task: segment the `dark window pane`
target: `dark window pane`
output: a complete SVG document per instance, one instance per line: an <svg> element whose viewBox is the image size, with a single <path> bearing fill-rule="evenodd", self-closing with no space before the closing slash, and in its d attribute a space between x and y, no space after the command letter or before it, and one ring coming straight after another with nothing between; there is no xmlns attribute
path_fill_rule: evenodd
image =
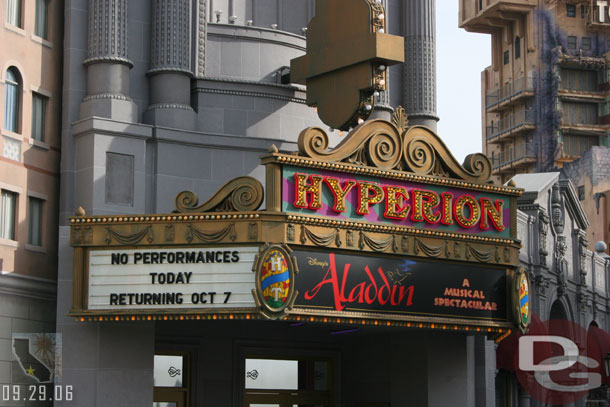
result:
<svg viewBox="0 0 610 407"><path fill-rule="evenodd" d="M33 93L32 98L32 133L31 137L35 140L44 141L45 120L46 108L46 104L47 98L37 93Z"/></svg>
<svg viewBox="0 0 610 407"><path fill-rule="evenodd" d="M7 23L17 27L23 28L21 23L22 19L21 17L22 11L22 0L7 0Z"/></svg>
<svg viewBox="0 0 610 407"><path fill-rule="evenodd" d="M15 236L15 223L17 199L17 194L9 191L2 190L1 193L0 222L0 238L14 240Z"/></svg>
<svg viewBox="0 0 610 407"><path fill-rule="evenodd" d="M582 40L582 49L585 50L591 50L591 38L589 37L583 37Z"/></svg>
<svg viewBox="0 0 610 407"><path fill-rule="evenodd" d="M13 132L17 133L19 129L20 100L21 86L20 77L15 68L10 68L6 71L5 90L5 102L4 129Z"/></svg>
<svg viewBox="0 0 610 407"><path fill-rule="evenodd" d="M504 54L504 63L505 65L509 63L509 51L505 51Z"/></svg>
<svg viewBox="0 0 610 407"><path fill-rule="evenodd" d="M568 4L566 5L567 15L569 17L576 17L576 5L574 4Z"/></svg>
<svg viewBox="0 0 610 407"><path fill-rule="evenodd" d="M31 197L29 199L29 215L28 224L29 228L28 239L28 243L34 245L38 246L42 246L42 218L43 200Z"/></svg>
<svg viewBox="0 0 610 407"><path fill-rule="evenodd" d="M574 36L568 36L567 39L567 45L568 49L576 49L577 42L577 38Z"/></svg>
<svg viewBox="0 0 610 407"><path fill-rule="evenodd" d="M515 39L515 59L516 59L520 58L521 50L521 38L517 36Z"/></svg>
<svg viewBox="0 0 610 407"><path fill-rule="evenodd" d="M48 4L48 0L36 0L35 19L35 35L44 39L48 39L47 34L48 31L47 26Z"/></svg>

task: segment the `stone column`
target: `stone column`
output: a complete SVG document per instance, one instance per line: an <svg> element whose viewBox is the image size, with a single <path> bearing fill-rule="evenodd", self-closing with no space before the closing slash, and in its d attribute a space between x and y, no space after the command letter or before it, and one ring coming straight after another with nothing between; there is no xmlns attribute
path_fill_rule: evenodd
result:
<svg viewBox="0 0 610 407"><path fill-rule="evenodd" d="M134 64L128 59L127 17L128 5L126 0L88 0L88 58L83 62L87 68L87 94L80 106L80 118L95 116L135 122L137 118L137 107L129 96L129 71Z"/></svg>
<svg viewBox="0 0 610 407"><path fill-rule="evenodd" d="M408 115L410 125L424 125L436 131L438 118L436 111L436 62L435 39L435 0L404 0L404 10L403 29L405 40L405 62L403 68L403 104Z"/></svg>
<svg viewBox="0 0 610 407"><path fill-rule="evenodd" d="M386 77L386 91L379 92L379 96L375 98L375 106L374 110L372 114L372 118L380 118L390 121L392 112L393 114L393 109L390 103L390 76L389 71ZM384 8L385 13L386 25L386 32L389 32L389 19L390 17L388 11L388 0L382 0L382 4Z"/></svg>
<svg viewBox="0 0 610 407"><path fill-rule="evenodd" d="M148 71L150 87L150 104L144 116L145 122L174 128L187 129L195 129L195 113L191 105L191 79L193 75L191 65L191 0L152 0L150 70Z"/></svg>

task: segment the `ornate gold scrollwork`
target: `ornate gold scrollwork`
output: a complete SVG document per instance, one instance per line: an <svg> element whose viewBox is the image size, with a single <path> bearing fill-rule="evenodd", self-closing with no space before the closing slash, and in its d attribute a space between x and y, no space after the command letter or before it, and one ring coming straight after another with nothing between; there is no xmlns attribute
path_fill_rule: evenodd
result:
<svg viewBox="0 0 610 407"><path fill-rule="evenodd" d="M341 143L332 150L328 150L329 140L327 133L322 128L314 127L303 130L298 139L299 154L323 162L344 162L387 170L399 170L419 174L453 178L480 184L489 183L492 169L489 161L485 155L478 153L467 156L463 165L459 164L442 140L431 130L422 126L408 127L408 119L402 108L397 108L393 118L393 123L380 119L368 121L354 128Z"/></svg>
<svg viewBox="0 0 610 407"><path fill-rule="evenodd" d="M389 122L381 120L373 120L358 126L333 150L327 151L329 142L327 133L319 127L311 127L303 130L299 136L298 143L299 152L303 155L325 162L338 162L342 161L360 165L370 166L388 170L397 166L401 157L401 136L397 128Z"/></svg>
<svg viewBox="0 0 610 407"><path fill-rule="evenodd" d="M247 176L243 176L232 179L221 187L209 200L198 206L198 198L193 192L189 191L180 192L175 199L176 211L183 213L195 213L219 211L229 212L238 211L255 211L261 206L264 197L263 186L259 181L252 177Z"/></svg>

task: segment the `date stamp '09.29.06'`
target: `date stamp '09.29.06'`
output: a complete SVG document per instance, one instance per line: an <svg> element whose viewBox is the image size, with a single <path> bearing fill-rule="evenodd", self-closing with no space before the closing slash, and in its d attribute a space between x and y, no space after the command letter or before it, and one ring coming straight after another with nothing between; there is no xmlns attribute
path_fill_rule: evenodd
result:
<svg viewBox="0 0 610 407"><path fill-rule="evenodd" d="M53 401L72 401L74 397L74 390L72 385L62 383L62 342L61 334L53 333L13 333L11 340L12 355L11 368L11 383L0 383L0 406L10 405L18 402L22 405L53 405Z"/></svg>

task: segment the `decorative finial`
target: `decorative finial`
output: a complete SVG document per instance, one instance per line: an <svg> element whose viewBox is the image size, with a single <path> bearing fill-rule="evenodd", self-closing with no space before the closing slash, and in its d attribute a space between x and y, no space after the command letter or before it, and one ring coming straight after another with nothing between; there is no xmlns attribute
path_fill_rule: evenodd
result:
<svg viewBox="0 0 610 407"><path fill-rule="evenodd" d="M402 106L398 106L395 110L392 116L392 122L400 131L402 133L407 130L409 121L406 112Z"/></svg>
<svg viewBox="0 0 610 407"><path fill-rule="evenodd" d="M271 153L277 153L279 151L277 147L276 148L275 144L271 144L273 145L269 146L268 151Z"/></svg>
<svg viewBox="0 0 610 407"><path fill-rule="evenodd" d="M75 214L75 216L82 217L86 216L86 212L82 206L80 206L76 209Z"/></svg>
<svg viewBox="0 0 610 407"><path fill-rule="evenodd" d="M517 187L517 186L513 179L511 179L508 183L507 185L510 187Z"/></svg>

